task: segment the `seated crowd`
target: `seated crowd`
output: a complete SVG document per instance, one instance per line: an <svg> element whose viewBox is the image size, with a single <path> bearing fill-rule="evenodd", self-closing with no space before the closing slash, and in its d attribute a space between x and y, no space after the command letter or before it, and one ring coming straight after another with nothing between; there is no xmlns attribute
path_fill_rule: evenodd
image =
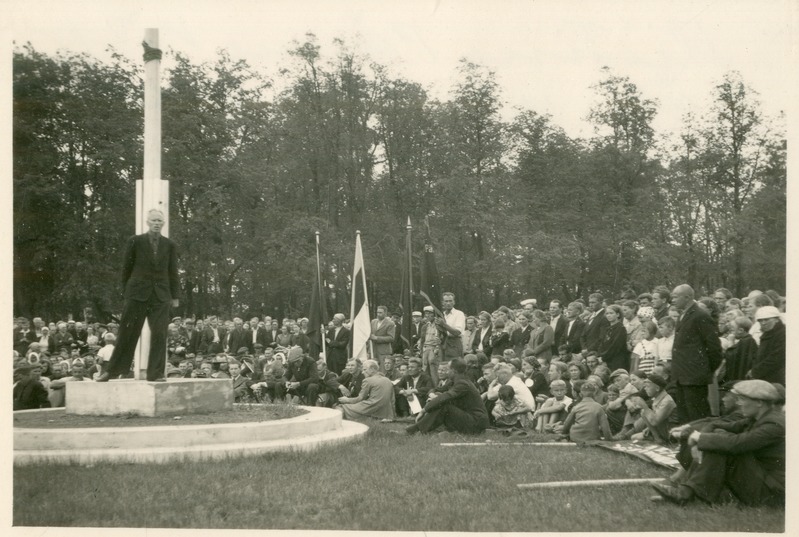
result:
<svg viewBox="0 0 799 537"><path fill-rule="evenodd" d="M412 315L410 340L401 336L401 316L378 306L369 343L369 358L363 361L349 357L350 327L343 314L335 314L325 335L325 353L313 358L307 319L235 319L223 322L214 317L202 320L174 318L169 328L167 377L232 379L236 402L289 402L340 408L345 418L408 419L407 434L431 432L442 426L451 431L476 434L492 428L508 435L549 434L576 442L646 440L679 448L684 471L674 477L674 485L657 491L667 500L683 503L697 497L716 502L721 488L704 486L709 471L696 461L712 460L717 475L729 467L726 484L742 502L764 503L779 497L784 488L784 418L779 422L785 400L785 299L775 293L754 291L740 300L724 288L694 302L715 324L723 359L713 372L708 401L712 415L687 423L676 410L681 393L672 376L672 349L683 311L670 304L672 292L661 286L650 292L611 301L596 293L566 304L553 299L546 310L536 309L536 300L525 300L516 311L505 306L469 317L454 307L454 294L444 293L441 312L430 305ZM66 382L96 379L113 349L117 326L71 322L46 323L18 318L14 328L15 366L14 410L64 406ZM747 442L743 438L764 421L770 441ZM697 450L712 450L713 456L697 457ZM753 474L759 476L760 490L751 484ZM782 441L782 459L774 461Z"/></svg>

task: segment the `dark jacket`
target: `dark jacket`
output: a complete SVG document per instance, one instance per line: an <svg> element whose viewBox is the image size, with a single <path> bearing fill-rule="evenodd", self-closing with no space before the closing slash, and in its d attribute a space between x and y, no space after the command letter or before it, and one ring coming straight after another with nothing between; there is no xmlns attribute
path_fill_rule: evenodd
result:
<svg viewBox="0 0 799 537"><path fill-rule="evenodd" d="M350 392L350 397L357 397L360 392L361 385L365 377L362 371L358 372L356 375L352 375L349 371L344 371L338 378L338 382L346 387Z"/></svg>
<svg viewBox="0 0 799 537"><path fill-rule="evenodd" d="M785 386L786 380L786 337L785 326L779 319L771 330L763 332L760 339L760 344L757 357L752 367L751 378L764 380L779 383Z"/></svg>
<svg viewBox="0 0 799 537"><path fill-rule="evenodd" d="M434 389L434 383L431 377L426 373L421 373L416 383L417 394L416 394L421 406L423 407L427 404L428 394ZM405 375L396 386L396 390L404 390L409 388L413 388L413 378L409 375Z"/></svg>
<svg viewBox="0 0 799 537"><path fill-rule="evenodd" d="M608 326L597 350L597 354L608 366L611 372L619 368L627 370L630 365L630 353L627 347L627 332L622 322L618 322L611 326L608 322Z"/></svg>
<svg viewBox="0 0 799 537"><path fill-rule="evenodd" d="M758 355L758 345L752 336L746 334L743 338L739 340L731 347L724 352L724 359L725 363L723 377L719 379L719 383L736 380L742 380L746 378L746 374L750 371Z"/></svg>
<svg viewBox="0 0 799 537"><path fill-rule="evenodd" d="M529 342L530 336L532 332L532 326L529 325L523 329L520 327L513 331L510 337L511 346L514 350L517 357L522 357L523 350Z"/></svg>
<svg viewBox="0 0 799 537"><path fill-rule="evenodd" d="M699 308L695 302L686 309L681 320L676 324L672 355L672 378L681 385L706 385L711 383L713 374L721 363L722 355L717 325L708 314Z"/></svg>
<svg viewBox="0 0 799 537"><path fill-rule="evenodd" d="M304 389L310 384L319 384L319 379L315 361L309 357L305 356L300 362L289 362L284 375L286 381L296 382L300 382L300 389Z"/></svg>
<svg viewBox="0 0 799 537"><path fill-rule="evenodd" d="M581 339L581 343L582 349L586 349L589 351L598 351L600 344L605 338L605 334L610 324L605 316L604 307L595 315L591 322L586 325L582 332Z"/></svg>
<svg viewBox="0 0 799 537"><path fill-rule="evenodd" d="M44 408L48 408L51 406L48 398L48 392L38 380L30 378L28 379L19 381L13 389L13 410L26 410Z"/></svg>
<svg viewBox="0 0 799 537"><path fill-rule="evenodd" d="M459 409L470 416L474 422L474 429L482 431L489 426L489 418L485 406L475 385L469 379L460 375L455 377L449 389L427 403L424 408L426 412L436 410L448 405Z"/></svg>
<svg viewBox="0 0 799 537"><path fill-rule="evenodd" d="M140 301L144 302L152 299L157 302L166 302L179 297L179 282L177 268L177 248L174 242L164 236L159 236L157 257L154 257L148 234L132 236L128 241L124 257L122 273L122 281L125 299Z"/></svg>
<svg viewBox="0 0 799 537"><path fill-rule="evenodd" d="M583 322L579 317L575 319L570 332L568 332L568 325L570 321L567 320L565 329L564 330L562 338L558 343L561 344L566 344L569 348L569 352L573 354L581 353L582 349L582 337L585 326L584 320Z"/></svg>

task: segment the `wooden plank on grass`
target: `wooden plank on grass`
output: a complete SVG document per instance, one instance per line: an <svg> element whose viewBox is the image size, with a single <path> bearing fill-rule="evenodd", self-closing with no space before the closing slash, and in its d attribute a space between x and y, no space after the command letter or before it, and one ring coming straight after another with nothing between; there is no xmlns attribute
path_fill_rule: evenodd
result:
<svg viewBox="0 0 799 537"><path fill-rule="evenodd" d="M467 443L441 443L440 446L445 446L449 447L456 446L500 446L513 445L536 446L556 446L560 447L569 446L576 446L577 444L573 442L475 442L471 443L465 442Z"/></svg>
<svg viewBox="0 0 799 537"><path fill-rule="evenodd" d="M564 488L571 487L576 487L599 486L609 485L613 486L622 485L647 484L663 482L664 477L658 477L654 478L640 478L618 479L589 480L577 481L563 481L523 484L517 484L517 488L524 489Z"/></svg>

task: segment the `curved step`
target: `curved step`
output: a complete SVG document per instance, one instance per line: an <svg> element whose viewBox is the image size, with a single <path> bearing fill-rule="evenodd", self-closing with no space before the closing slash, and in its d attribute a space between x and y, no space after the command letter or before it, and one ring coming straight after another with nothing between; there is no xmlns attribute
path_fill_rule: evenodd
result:
<svg viewBox="0 0 799 537"><path fill-rule="evenodd" d="M356 439L368 432L368 426L360 423L343 420L338 410L315 407L303 407L309 413L294 418L279 420L225 424L75 429L14 429L14 465L24 465L45 462L91 464L98 462L127 462L160 463L181 460L200 460L252 455L275 451L312 450L324 445Z"/></svg>

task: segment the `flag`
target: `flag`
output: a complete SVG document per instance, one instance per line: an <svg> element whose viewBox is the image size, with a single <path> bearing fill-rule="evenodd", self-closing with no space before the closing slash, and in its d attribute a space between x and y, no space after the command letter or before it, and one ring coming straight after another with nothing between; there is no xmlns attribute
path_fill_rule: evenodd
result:
<svg viewBox="0 0 799 537"><path fill-rule="evenodd" d="M350 316L351 324L351 357L363 361L368 359L367 350L371 329L368 299L366 289L366 282L360 236L360 232L356 232L355 256L352 281L352 295Z"/></svg>
<svg viewBox="0 0 799 537"><path fill-rule="evenodd" d="M314 278L311 300L308 326L306 334L310 340L309 351L311 358L317 360L322 349L322 339L325 335L322 326L326 324L326 310L324 302L322 300L318 280L320 278Z"/></svg>
<svg viewBox="0 0 799 537"><path fill-rule="evenodd" d="M425 217L426 234L420 272L420 290L427 294L429 297L440 298L440 291L439 276L436 265L428 218Z"/></svg>
<svg viewBox="0 0 799 537"><path fill-rule="evenodd" d="M325 335L324 327L327 322L326 302L322 295L322 290L321 267L319 253L319 233L317 230L316 235L316 272L314 280L310 307L308 327L306 334L310 340L309 351L311 358L317 360L323 347L323 339Z"/></svg>
<svg viewBox="0 0 799 537"><path fill-rule="evenodd" d="M402 315L401 338L404 344L404 348L411 348L412 338L412 301L413 289L412 266L411 233L411 227L410 218L408 217L406 241L406 249L402 272L400 304Z"/></svg>

